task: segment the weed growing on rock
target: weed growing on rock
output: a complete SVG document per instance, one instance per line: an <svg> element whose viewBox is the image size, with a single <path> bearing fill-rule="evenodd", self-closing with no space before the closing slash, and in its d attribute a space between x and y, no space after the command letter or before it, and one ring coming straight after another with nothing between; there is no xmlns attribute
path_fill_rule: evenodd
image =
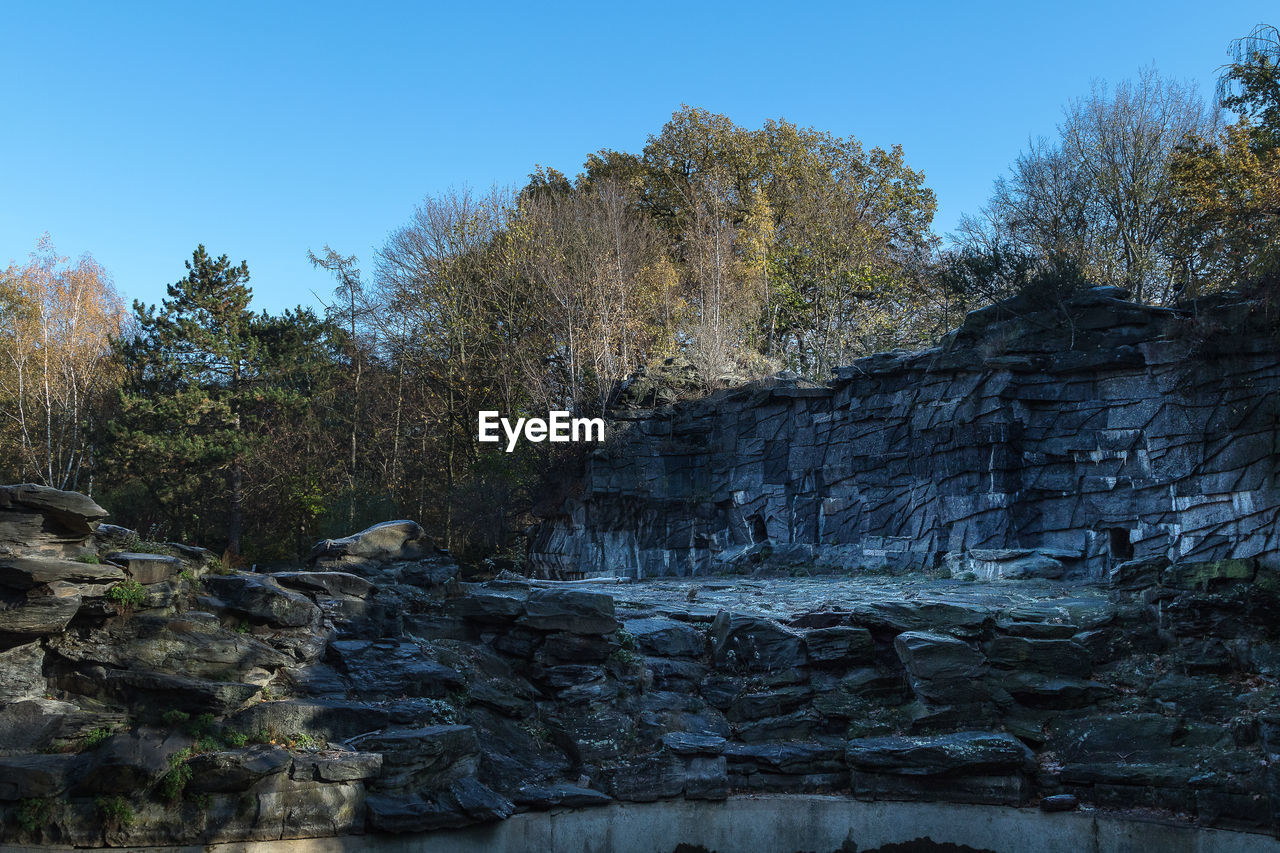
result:
<svg viewBox="0 0 1280 853"><path fill-rule="evenodd" d="M95 554L87 554L85 555L81 555L75 558L76 561L87 564L95 564L93 565L101 564L101 559Z"/></svg>
<svg viewBox="0 0 1280 853"><path fill-rule="evenodd" d="M128 579L114 585L107 593L107 598L117 604L122 613L134 610L146 603L147 594L141 583L133 579Z"/></svg>
<svg viewBox="0 0 1280 853"><path fill-rule="evenodd" d="M186 788L192 777L192 770L187 762L193 754L191 749L184 749L169 756L168 760L169 770L159 782L157 789L161 796L171 803L175 803L181 799Z"/></svg>
<svg viewBox="0 0 1280 853"><path fill-rule="evenodd" d="M161 716L161 720L164 725L173 728L177 728L183 726L190 721L190 714L173 708L164 712Z"/></svg>
<svg viewBox="0 0 1280 853"><path fill-rule="evenodd" d="M19 831L28 836L37 836L42 829L50 823L52 815L52 801L42 798L24 798L19 803L16 815Z"/></svg>
<svg viewBox="0 0 1280 853"><path fill-rule="evenodd" d="M143 539L137 531L129 531L128 535L122 540L121 547L125 552L164 555L171 555L171 549L164 544L159 542Z"/></svg>
<svg viewBox="0 0 1280 853"><path fill-rule="evenodd" d="M111 831L128 828L134 823L135 815L132 808L122 795L111 797L98 797L95 801L95 810L102 821L105 829Z"/></svg>
<svg viewBox="0 0 1280 853"><path fill-rule="evenodd" d="M94 729L88 733L84 740L85 749L94 749L100 745L112 736L113 732L110 728L104 727L100 727Z"/></svg>

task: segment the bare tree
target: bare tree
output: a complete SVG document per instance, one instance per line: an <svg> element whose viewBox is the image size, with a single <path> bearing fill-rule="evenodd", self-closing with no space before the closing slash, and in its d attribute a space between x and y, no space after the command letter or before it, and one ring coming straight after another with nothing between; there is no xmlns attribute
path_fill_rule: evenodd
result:
<svg viewBox="0 0 1280 853"><path fill-rule="evenodd" d="M124 308L105 270L87 255L73 263L58 255L50 239L45 234L27 264L5 270L7 298L0 297L0 411L7 422L13 475L63 489L92 489L93 417L120 376L112 358L111 340L119 336L126 321Z"/></svg>
<svg viewBox="0 0 1280 853"><path fill-rule="evenodd" d="M1035 139L1017 159L1008 177L997 180L992 199L977 218L967 218L952 237L965 252L989 251L996 245L1038 258L1044 266L1070 265L1092 282L1127 288L1137 300L1163 303L1175 298L1184 263L1174 239L1179 212L1169 171L1170 158L1189 137L1210 134L1217 123L1217 112L1201 99L1193 86L1162 78L1152 69L1145 69L1136 80L1120 83L1113 91L1098 82L1088 97L1073 100L1065 109L1057 140Z"/></svg>

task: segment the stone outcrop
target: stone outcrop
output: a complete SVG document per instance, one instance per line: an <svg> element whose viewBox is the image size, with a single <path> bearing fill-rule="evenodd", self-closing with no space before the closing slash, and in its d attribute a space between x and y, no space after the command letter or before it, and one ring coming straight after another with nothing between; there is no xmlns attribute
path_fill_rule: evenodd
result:
<svg viewBox="0 0 1280 853"><path fill-rule="evenodd" d="M822 565L843 569L923 569L982 579L1101 579L1121 562L1156 559L1197 565L1238 558L1280 565L1280 493L1276 461L1280 438L1280 362L1273 332L1227 295L1174 311L1125 302L1121 290L1098 288L1076 297L1060 311L1035 311L1016 300L976 312L932 350L878 354L839 369L824 387L784 375L676 405L618 410L607 445L591 453L580 478L558 505L538 507L545 519L533 535L530 558L545 573L565 570L626 577L701 576L766 566ZM629 402L651 406L668 400L649 393Z"/></svg>
<svg viewBox="0 0 1280 853"><path fill-rule="evenodd" d="M512 578L479 584L458 581L449 556L425 542L342 563L360 574L324 565L266 574L226 571L204 551L151 543L177 563L117 547L123 535L111 529L104 536L63 543L98 555L99 562L10 553L0 578L15 595L59 583L84 591L65 623L0 633L0 843L44 843L83 847L199 844L375 833L428 832L505 820L520 812L680 799L715 802L740 794L833 794L870 800L918 800L1063 809L1106 807L1208 825L1274 833L1280 830L1280 790L1273 770L1280 720L1274 712L1280 675L1280 574L1256 559L1207 565L1148 562L1113 572L1108 586L1036 578L1000 585L973 580L874 577L563 584Z"/></svg>

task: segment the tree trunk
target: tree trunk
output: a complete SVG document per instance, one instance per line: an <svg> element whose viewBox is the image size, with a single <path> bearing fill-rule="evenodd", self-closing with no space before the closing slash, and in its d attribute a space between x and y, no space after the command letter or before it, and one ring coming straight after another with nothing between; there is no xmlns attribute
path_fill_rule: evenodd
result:
<svg viewBox="0 0 1280 853"><path fill-rule="evenodd" d="M226 552L232 557L239 557L243 525L243 470L238 460L233 463L228 472L229 508L229 514Z"/></svg>

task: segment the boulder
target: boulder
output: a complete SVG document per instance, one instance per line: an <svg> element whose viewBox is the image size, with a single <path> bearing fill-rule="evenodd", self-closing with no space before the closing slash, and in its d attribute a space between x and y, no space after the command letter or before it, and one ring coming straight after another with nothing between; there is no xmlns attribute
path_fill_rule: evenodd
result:
<svg viewBox="0 0 1280 853"><path fill-rule="evenodd" d="M428 831L465 826L469 824L504 819L514 812L515 806L507 799L473 778L464 778L451 783L447 789L426 794L392 798L380 795L371 795L367 801L370 825L379 831L396 833Z"/></svg>
<svg viewBox="0 0 1280 853"><path fill-rule="evenodd" d="M443 586L458 576L459 566L450 558L435 558L422 560L404 565L397 571L397 578L400 583L431 589Z"/></svg>
<svg viewBox="0 0 1280 853"><path fill-rule="evenodd" d="M149 787L170 770L170 756L191 745L193 739L183 734L148 728L143 728L135 731L118 733L109 737L101 746L86 755L90 759L73 786L73 795L80 796L102 794L129 794Z"/></svg>
<svg viewBox="0 0 1280 853"><path fill-rule="evenodd" d="M369 696L401 696L442 698L450 692L464 686L466 680L458 671L427 656L422 645L413 642L353 640L342 640L330 643L330 652L334 657L336 665L350 680L356 691Z"/></svg>
<svg viewBox="0 0 1280 853"><path fill-rule="evenodd" d="M864 628L841 626L814 629L805 633L805 646L809 661L816 665L841 665L857 662L866 663L871 661L875 651L874 644L869 631Z"/></svg>
<svg viewBox="0 0 1280 853"><path fill-rule="evenodd" d="M0 801L16 801L31 798L51 798L60 796L70 789L80 778L86 765L90 759L86 756L67 754L38 754L32 755L0 756Z"/></svg>
<svg viewBox="0 0 1280 853"><path fill-rule="evenodd" d="M1078 560L1082 555L1078 552L1070 552L1053 549L974 549L963 552L954 552L946 554L946 564L953 578L971 574L976 580L1015 580L1035 578L1044 579L1059 579L1066 573L1065 561Z"/></svg>
<svg viewBox="0 0 1280 853"><path fill-rule="evenodd" d="M276 627L306 627L319 621L320 610L307 596L283 588L273 579L267 576L239 573L230 575L209 575L204 578L204 587L224 603L226 610L253 622L263 623Z"/></svg>
<svg viewBox="0 0 1280 853"><path fill-rule="evenodd" d="M122 552L113 552L107 556L113 562L124 565L130 577L144 585L164 582L176 577L182 570L183 562L174 556L150 553Z"/></svg>
<svg viewBox="0 0 1280 853"><path fill-rule="evenodd" d="M260 684L212 681L144 670L112 669L100 666L84 666L79 670L51 677L50 682L59 689L139 710L158 708L170 708L194 715L210 712L220 716L232 713L243 707L262 691Z"/></svg>
<svg viewBox="0 0 1280 853"><path fill-rule="evenodd" d="M305 734L330 742L340 741L381 729L391 724L391 715L387 708L344 699L289 699L255 704L239 712L228 720L229 727L244 732L273 732L279 735L290 736Z"/></svg>
<svg viewBox="0 0 1280 853"><path fill-rule="evenodd" d="M63 581L52 581L18 594L0 594L0 635L7 634L23 637L37 637L61 632L76 614L83 602L79 586Z"/></svg>
<svg viewBox="0 0 1280 853"><path fill-rule="evenodd" d="M420 525L407 519L380 523L345 538L324 540L314 545L308 561L315 564L410 561L422 559L435 553L434 545Z"/></svg>
<svg viewBox="0 0 1280 853"><path fill-rule="evenodd" d="M0 486L0 546L12 546L24 552L65 553L87 541L93 535L94 529L107 512L86 495L32 484Z"/></svg>
<svg viewBox="0 0 1280 853"><path fill-rule="evenodd" d="M466 619L485 624L502 625L512 622L524 612L525 602L527 592L517 591L478 589L469 592L462 598L457 600L454 606L457 613Z"/></svg>
<svg viewBox="0 0 1280 853"><path fill-rule="evenodd" d="M42 697L48 688L43 673L43 666L45 651L39 642L30 642L0 651L0 707L21 700Z"/></svg>
<svg viewBox="0 0 1280 853"><path fill-rule="evenodd" d="M1033 754L1021 741L1009 734L974 731L966 731L948 735L909 737L893 736L850 740L847 745L846 760L851 768L901 775L947 775L986 774L1015 771L1030 771L1034 766Z"/></svg>
<svg viewBox="0 0 1280 853"><path fill-rule="evenodd" d="M242 680L255 671L275 670L293 663L293 658L251 635L225 629L213 618L190 612L174 616L135 615L127 620L117 620L96 631L66 633L45 641L49 648L65 659L79 663L95 663L121 668L144 669L192 678L221 680L233 674Z"/></svg>
<svg viewBox="0 0 1280 853"><path fill-rule="evenodd" d="M796 632L773 621L759 617L721 612L712 624L711 633L713 659L717 667L732 671L755 672L775 672L802 666L807 660L802 637Z"/></svg>
<svg viewBox="0 0 1280 853"><path fill-rule="evenodd" d="M200 753L187 761L192 774L188 789L194 792L207 792L232 793L247 790L265 778L283 773L292 767L293 759L289 751L283 747L272 744L259 744L243 748Z"/></svg>
<svg viewBox="0 0 1280 853"><path fill-rule="evenodd" d="M1013 669L1024 669L1039 673L1078 677L1088 675L1092 666L1091 656L1087 648L1070 639L1036 639L1007 636L996 636L986 647L987 660L994 666Z"/></svg>
<svg viewBox="0 0 1280 853"><path fill-rule="evenodd" d="M28 590L50 582L63 581L74 584L106 584L124 580L125 576L119 567L61 559L53 557L29 556L25 557L0 557L0 585L19 590Z"/></svg>
<svg viewBox="0 0 1280 853"><path fill-rule="evenodd" d="M466 725L440 725L414 729L398 729L369 734L349 740L350 745L363 752L380 753L383 757L382 771L373 786L377 791L402 793L428 791L445 788L452 783L475 773L480 757L480 751L475 729Z"/></svg>
<svg viewBox="0 0 1280 853"><path fill-rule="evenodd" d="M984 660L982 654L965 642L949 635L926 632L913 631L900 634L894 640L894 648L912 678L927 681L969 679L980 676L984 671Z"/></svg>
<svg viewBox="0 0 1280 853"><path fill-rule="evenodd" d="M620 626L615 616L614 599L607 594L567 589L535 589L530 593L525 606L525 614L518 623L540 631L562 631L579 634L601 635L612 632Z"/></svg>
<svg viewBox="0 0 1280 853"><path fill-rule="evenodd" d="M537 810L546 810L554 808L574 808L609 804L614 799L603 792L566 783L554 783L547 785L533 785L521 787L513 799L518 805Z"/></svg>
<svg viewBox="0 0 1280 853"><path fill-rule="evenodd" d="M333 596L346 596L363 599L368 597L374 589L371 582L354 574L343 572L304 572L293 571L272 573L271 577L284 587L307 592L321 592Z"/></svg>
<svg viewBox="0 0 1280 853"><path fill-rule="evenodd" d="M637 646L647 654L662 657L698 657L705 653L708 644L706 635L690 625L665 618L656 617L650 618L624 620L623 629L634 638Z"/></svg>
<svg viewBox="0 0 1280 853"><path fill-rule="evenodd" d="M686 732L671 732L663 735L661 740L664 747L674 753L681 755L721 755L727 742L725 738L715 735Z"/></svg>
<svg viewBox="0 0 1280 853"><path fill-rule="evenodd" d="M327 782L349 782L376 778L381 771L383 760L380 753L329 749L318 752L294 756L290 772L291 778Z"/></svg>

